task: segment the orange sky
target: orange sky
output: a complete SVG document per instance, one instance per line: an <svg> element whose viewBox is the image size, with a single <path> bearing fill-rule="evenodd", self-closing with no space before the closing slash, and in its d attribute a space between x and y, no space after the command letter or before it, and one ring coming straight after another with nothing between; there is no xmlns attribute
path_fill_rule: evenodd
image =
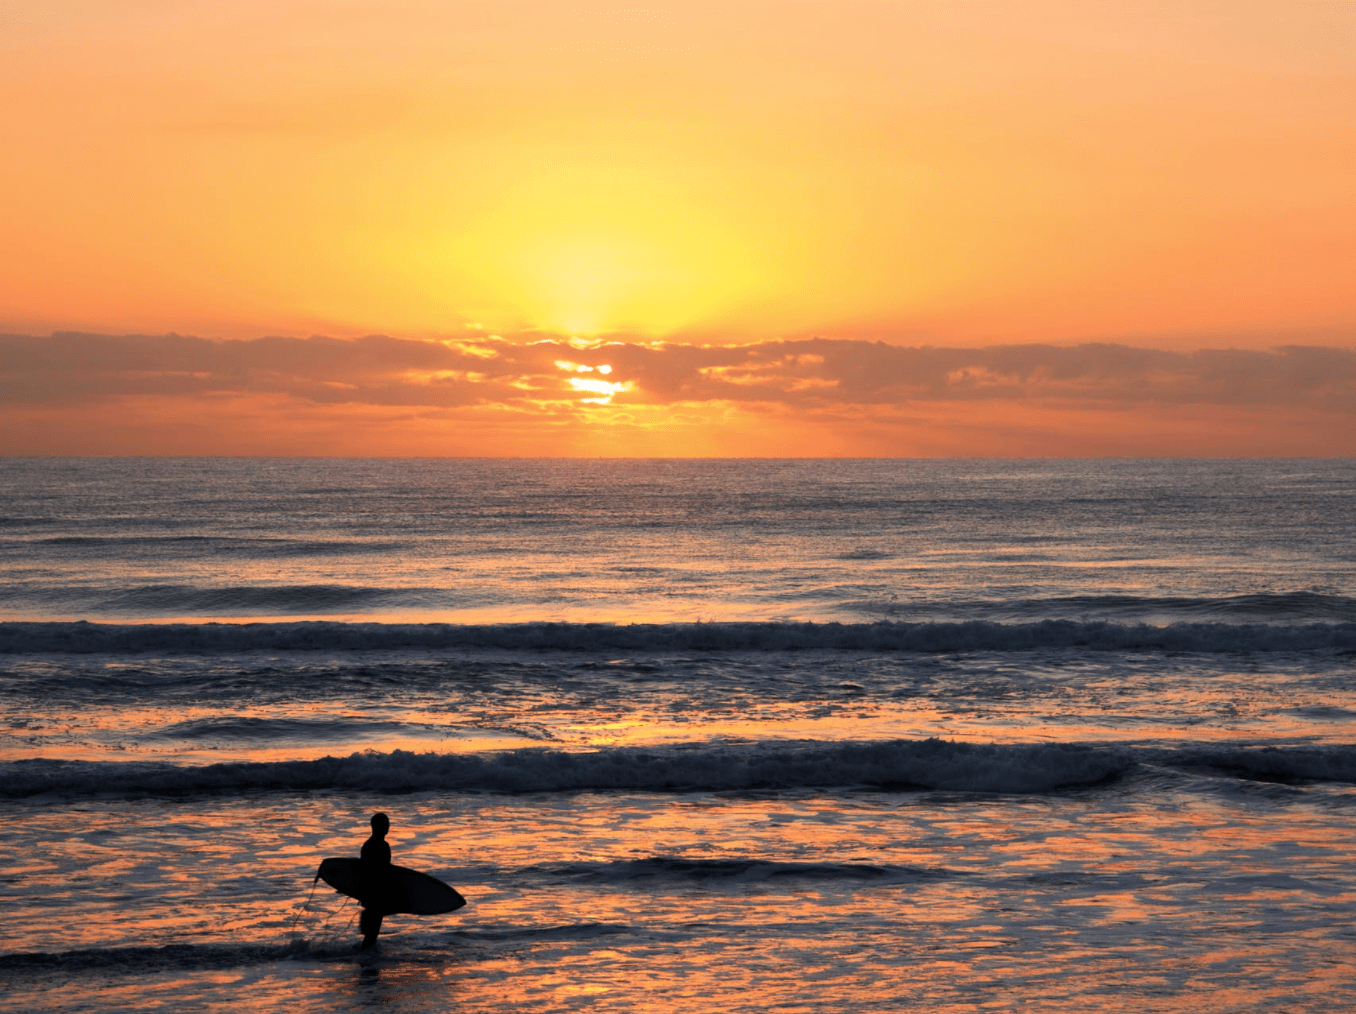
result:
<svg viewBox="0 0 1356 1014"><path fill-rule="evenodd" d="M483 341L481 359L506 362L538 340L611 339L630 349L667 341L666 375L679 376L678 351L750 345L742 360L688 365L707 381L659 389L656 372L573 377L618 385L605 405L555 365L456 378L457 399L415 397L407 345L361 374L322 381L368 391L378 373L405 389L399 402L317 395L300 374L261 387L257 364L186 391L170 376L141 390L126 377L164 373L158 361L106 365L103 384L68 378L85 396L50 400L62 364L0 359L0 450L12 453L743 453L776 454L1356 453L1351 377L1337 366L1322 394L1298 384L1281 396L1194 376L1191 394L1089 381L1054 391L1031 379L1072 367L1043 360L1037 346L1135 347L1175 352L1356 345L1356 5L1311 2L693 3L651 7L435 0L0 2L0 219L0 331L44 336L60 331L250 339L268 335ZM1022 360L952 362L950 369L990 371L982 409L933 385L925 398L903 373L869 397L835 372L872 342L951 349L1030 346ZM840 340L822 372L769 382L731 374L781 339ZM1113 352L1078 376L1138 376ZM860 368L912 371L917 363L892 360Z"/></svg>

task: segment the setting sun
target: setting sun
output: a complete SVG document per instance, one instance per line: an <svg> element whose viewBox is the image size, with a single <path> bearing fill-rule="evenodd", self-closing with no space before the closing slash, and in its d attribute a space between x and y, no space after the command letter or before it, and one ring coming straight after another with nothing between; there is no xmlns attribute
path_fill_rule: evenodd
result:
<svg viewBox="0 0 1356 1014"><path fill-rule="evenodd" d="M1040 0L1022 8L901 2L691 4L657 9L543 2L125 4L88 2L11 6L0 41L1 129L11 142L0 172L0 200L13 240L0 251L0 330L13 337L0 369L26 396L0 406L4 448L16 452L465 453L852 454L1352 453L1354 195L1350 185L1356 26L1350 6L1180 3L1170 17L1153 8ZM565 384L532 349L584 341L617 344L616 377ZM106 337L87 357L57 365L65 333ZM1320 373L1270 373L1252 354L1325 363ZM1213 373L1213 352L1249 365ZM314 341L284 355L276 340Z"/></svg>

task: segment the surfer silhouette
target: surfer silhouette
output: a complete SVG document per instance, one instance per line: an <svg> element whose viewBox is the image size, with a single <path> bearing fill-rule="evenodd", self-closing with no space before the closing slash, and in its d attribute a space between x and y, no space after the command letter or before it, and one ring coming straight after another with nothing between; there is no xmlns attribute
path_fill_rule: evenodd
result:
<svg viewBox="0 0 1356 1014"><path fill-rule="evenodd" d="M456 911L466 905L466 899L452 887L429 874L392 864L390 846L386 840L391 822L385 813L378 812L371 816L372 833L362 846L359 858L333 857L323 859L312 883L323 880L341 894L358 900L362 907L359 926L363 935L361 950L368 950L376 944L384 916L396 914L435 915Z"/></svg>
<svg viewBox="0 0 1356 1014"><path fill-rule="evenodd" d="M391 849L385 838L390 826L389 818L382 812L376 812L371 818L372 835L362 845L360 855L366 889L360 921L360 928L363 934L361 949L366 950L374 946L380 931L384 913L376 907L376 899L382 890L391 870Z"/></svg>

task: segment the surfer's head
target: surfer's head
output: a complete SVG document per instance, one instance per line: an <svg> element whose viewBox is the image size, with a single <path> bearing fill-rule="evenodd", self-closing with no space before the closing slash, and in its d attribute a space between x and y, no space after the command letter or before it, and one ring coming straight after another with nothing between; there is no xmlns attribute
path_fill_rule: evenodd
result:
<svg viewBox="0 0 1356 1014"><path fill-rule="evenodd" d="M371 818L371 826L374 834L383 838L388 831L390 826L390 820L384 812L376 812Z"/></svg>

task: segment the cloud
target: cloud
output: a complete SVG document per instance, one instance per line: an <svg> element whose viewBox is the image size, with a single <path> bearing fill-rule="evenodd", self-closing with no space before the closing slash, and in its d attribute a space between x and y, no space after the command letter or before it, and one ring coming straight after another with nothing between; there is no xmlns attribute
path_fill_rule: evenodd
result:
<svg viewBox="0 0 1356 1014"><path fill-rule="evenodd" d="M902 347L873 341L812 339L742 345L510 335L436 341L389 337L229 340L190 337L59 333L48 336L0 335L0 454L723 456L1275 456L1356 454L1356 349L1290 346L1264 351L1216 349L1181 352L1116 345L997 345L981 348Z"/></svg>
<svg viewBox="0 0 1356 1014"><path fill-rule="evenodd" d="M904 347L877 342L820 338L733 346L672 343L483 337L461 341L427 341L375 335L347 341L322 337L221 340L175 335L101 335L63 332L48 336L0 335L0 404L39 406L89 405L127 397L278 395L311 404L443 408L498 405L532 412L593 405L649 407L709 403L759 404L808 411L945 402L1039 402L1045 405L1114 407L1142 405L1293 406L1343 413L1356 412L1356 348L1289 346L1268 351L1214 349L1180 352L1101 343L1067 347L1032 344L964 348Z"/></svg>

